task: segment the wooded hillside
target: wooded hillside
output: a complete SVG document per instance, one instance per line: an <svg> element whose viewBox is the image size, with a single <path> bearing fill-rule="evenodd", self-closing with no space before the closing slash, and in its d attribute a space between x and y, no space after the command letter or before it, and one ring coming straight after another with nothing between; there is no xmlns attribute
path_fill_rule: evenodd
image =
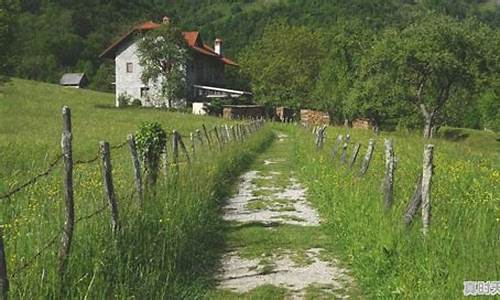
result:
<svg viewBox="0 0 500 300"><path fill-rule="evenodd" d="M170 15L182 29L203 31L205 40L210 41L216 36L222 36L226 42L224 46L227 55L236 56L251 41L259 38L267 24L274 20L282 18L294 25L306 25L312 28L326 28L340 18L359 19L375 28L404 23L406 14L420 6L428 7L459 17L474 15L496 27L500 25L500 9L490 1L471 0L451 1L427 0L418 5L413 4L411 0L374 1L320 0L313 1L301 0L239 0L225 1L221 0L149 1L130 1L116 0L110 1L92 0L88 1L42 0L1 0L0 5L0 25L1 51L2 55L8 54L7 61L2 73L30 79L55 82L63 71L85 71L98 88L105 88L106 77L110 72L97 55L111 42L137 22L147 20L160 20L163 15Z"/></svg>

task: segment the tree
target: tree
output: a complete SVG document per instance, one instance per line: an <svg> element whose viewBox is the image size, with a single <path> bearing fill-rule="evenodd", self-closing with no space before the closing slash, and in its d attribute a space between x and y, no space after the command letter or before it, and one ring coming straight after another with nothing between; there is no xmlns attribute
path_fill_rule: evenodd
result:
<svg viewBox="0 0 500 300"><path fill-rule="evenodd" d="M172 101L180 100L185 98L187 85L185 80L188 57L188 53L187 46L181 31L171 24L163 24L158 29L152 30L145 34L138 43L138 53L141 66L143 67L142 80L146 85L152 85L157 87L161 98L167 101L167 106L172 108ZM158 104L165 104L163 102Z"/></svg>
<svg viewBox="0 0 500 300"><path fill-rule="evenodd" d="M252 44L244 50L244 53L240 59L240 64L244 72L248 74L252 81L252 87L255 99L261 103L273 105L283 105L297 108L311 105L311 94L320 69L320 63L324 56L324 50L322 37L320 33L311 31L309 28L301 26L291 26L281 21L267 26L261 39Z"/></svg>
<svg viewBox="0 0 500 300"><path fill-rule="evenodd" d="M340 118L347 118L352 117L352 113L346 110L346 101L348 96L353 88L358 76L358 71L362 57L372 43L375 35L373 31L361 22L356 20L341 20L325 32L328 53L322 64L317 82L313 92L313 96L318 108L330 111L330 113Z"/></svg>
<svg viewBox="0 0 500 300"><path fill-rule="evenodd" d="M12 44L15 15L18 9L18 5L17 1L9 0L0 0L0 85L7 80L6 76L8 72L8 62L10 61L9 57L11 44Z"/></svg>
<svg viewBox="0 0 500 300"><path fill-rule="evenodd" d="M418 21L401 30L387 30L374 45L365 60L362 72L364 81L360 88L373 86L374 81L384 89L377 88L378 95L372 95L376 99L390 96L396 105L411 103L416 108L420 110L424 120L424 138L432 138L433 131L443 119L442 112L448 101L456 101L460 95L467 97L472 97L480 87L488 83L489 75L498 71L499 59L498 42L494 33L490 28L473 19L461 21L445 16L428 13Z"/></svg>

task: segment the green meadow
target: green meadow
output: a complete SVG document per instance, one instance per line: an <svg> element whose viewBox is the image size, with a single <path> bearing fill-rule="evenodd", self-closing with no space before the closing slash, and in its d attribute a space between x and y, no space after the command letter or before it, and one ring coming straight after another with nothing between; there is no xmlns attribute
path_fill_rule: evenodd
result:
<svg viewBox="0 0 500 300"><path fill-rule="evenodd" d="M111 150L114 182L118 200L119 214L122 230L116 237L112 235L109 212L103 190L100 162L75 166L74 179L76 223L67 276L62 287L57 272L58 264L57 255L64 211L61 167L56 167L53 173L1 203L0 221L3 229L10 283L10 296L17 299L62 298L102 299L107 298L197 298L211 281L218 250L222 242L220 221L218 212L220 201L226 197L235 179L274 138L269 129L261 131L241 144L226 145L223 150L211 151L206 147L198 149L198 157L189 170L185 164L181 165L178 177L173 175L173 170L161 175L155 192L147 194L141 206L134 190L130 154L127 147ZM147 109L113 109L114 95L83 90L66 89L53 85L14 79L0 91L0 195L44 170L60 151L61 121L61 107L66 104L72 109L74 141L74 160L89 160L97 154L99 140L106 140L115 146L125 141L127 134L133 133L142 122L158 121L168 133L175 129L185 136L204 124L209 128L222 123L222 119Z"/></svg>
<svg viewBox="0 0 500 300"><path fill-rule="evenodd" d="M362 145L357 162L352 170L339 163L339 155L332 157L331 152L336 136L345 133L345 128L328 127L325 148L319 152L314 149L312 131L296 125L271 124L242 143L228 144L223 150L211 151L206 147L198 149L197 159L190 168L183 164L177 177L172 170L161 174L156 191L147 194L141 205L134 191L130 155L127 147L111 150L113 173L118 199L121 232L113 236L103 190L100 162L74 166L76 225L67 275L62 286L57 271L57 256L64 209L60 166L36 184L1 202L0 221L3 230L10 286L10 297L16 299L60 298L107 299L209 298L222 295L227 298L278 299L285 297L284 290L267 285L247 295L216 293L214 277L222 251L228 246L250 241L247 255L251 257L273 251L274 244L285 243L298 251L319 243L351 269L357 286L354 298L409 299L454 299L462 297L463 280L499 280L500 274L500 144L494 133L454 128L442 128L438 137L430 141L435 146L431 228L426 238L422 234L419 213L410 229L403 226L403 214L414 190L415 181L421 169L424 142L419 133L396 131L378 135L362 130L350 130L349 160L354 142ZM66 104L73 110L74 160L88 160L97 154L99 141L106 140L117 146L143 122L158 121L169 134L174 128L186 135L205 124L209 129L225 120L143 108L115 109L113 95L85 90L66 89L53 85L14 79L0 90L0 194L39 173L60 153L61 107ZM281 228L272 234L263 235L257 228L232 228L221 220L221 206L234 189L238 176L272 145L276 131L289 135L288 143L273 154L287 161L285 172L293 172L308 189L308 198L322 217L322 230ZM386 137L393 139L397 162L394 187L394 206L385 213L381 188L384 173L383 141ZM375 152L367 174L362 178L357 175L369 138L376 139Z"/></svg>

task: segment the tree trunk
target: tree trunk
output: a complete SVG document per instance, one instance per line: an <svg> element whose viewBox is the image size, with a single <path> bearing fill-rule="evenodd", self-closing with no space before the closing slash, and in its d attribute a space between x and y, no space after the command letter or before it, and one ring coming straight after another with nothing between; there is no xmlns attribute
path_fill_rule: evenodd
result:
<svg viewBox="0 0 500 300"><path fill-rule="evenodd" d="M421 107L422 113L424 117L425 122L423 135L425 139L429 139L432 138L433 134L433 128L435 121L435 114L434 112L430 112L424 104L421 104Z"/></svg>
<svg viewBox="0 0 500 300"><path fill-rule="evenodd" d="M433 137L433 118L429 116L425 116L424 134L424 138L427 139L429 139Z"/></svg>

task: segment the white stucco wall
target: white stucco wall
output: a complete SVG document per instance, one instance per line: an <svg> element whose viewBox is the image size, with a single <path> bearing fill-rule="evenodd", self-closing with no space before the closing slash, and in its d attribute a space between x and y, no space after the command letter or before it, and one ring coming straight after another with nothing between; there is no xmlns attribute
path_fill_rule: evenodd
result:
<svg viewBox="0 0 500 300"><path fill-rule="evenodd" d="M160 81L155 82L151 82L147 85L143 84L141 77L143 70L139 62L137 41L130 41L124 44L117 52L115 59L116 93L116 106L120 106L118 99L121 95L125 95L131 98L131 102L135 99L141 100L143 106L147 106L168 107L168 102L161 96ZM183 99L171 104L175 107L185 107L187 102ZM141 88L145 87L149 87L148 97L141 98ZM132 73L127 73L127 63L132 63L133 67Z"/></svg>
<svg viewBox="0 0 500 300"><path fill-rule="evenodd" d="M133 42L128 42L119 49L115 58L116 92L116 106L119 106L118 99L120 95L126 95L132 99L140 99L141 97L140 93L141 89L144 85L141 80L142 68L139 63L139 59L137 53L137 43ZM133 68L132 73L127 73L127 63L132 63ZM144 106L146 103L142 102Z"/></svg>
<svg viewBox="0 0 500 300"><path fill-rule="evenodd" d="M196 115L205 115L208 113L203 109L206 103L200 102L193 102L192 105L192 113Z"/></svg>

